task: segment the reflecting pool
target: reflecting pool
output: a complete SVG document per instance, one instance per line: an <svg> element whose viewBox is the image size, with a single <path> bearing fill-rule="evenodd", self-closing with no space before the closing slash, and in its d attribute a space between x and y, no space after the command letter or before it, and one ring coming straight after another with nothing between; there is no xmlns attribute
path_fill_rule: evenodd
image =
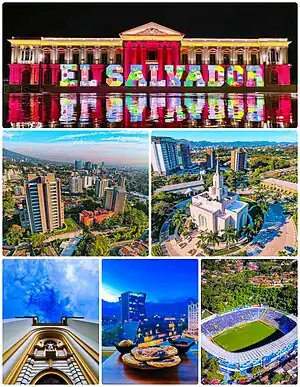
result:
<svg viewBox="0 0 300 387"><path fill-rule="evenodd" d="M4 127L28 128L33 127L97 127L150 128L203 127L208 128L231 127L243 127L284 128L297 127L297 94L259 93L220 93L216 94L194 93L162 93L158 94L132 93L121 94L117 93L100 94L94 93L57 93L29 94L11 93L4 96Z"/></svg>

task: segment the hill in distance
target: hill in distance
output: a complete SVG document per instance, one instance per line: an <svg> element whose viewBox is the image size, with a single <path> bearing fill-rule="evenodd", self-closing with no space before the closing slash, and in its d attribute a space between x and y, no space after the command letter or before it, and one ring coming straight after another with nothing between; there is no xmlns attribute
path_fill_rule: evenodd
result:
<svg viewBox="0 0 300 387"><path fill-rule="evenodd" d="M24 161L26 162L44 164L65 164L67 165L72 164L67 162L63 162L48 160L42 159L22 154L3 148L3 159L12 160Z"/></svg>
<svg viewBox="0 0 300 387"><path fill-rule="evenodd" d="M190 141L190 144L191 148L208 147L226 146L233 147L253 147L272 146L289 145L294 144L298 144L295 142L286 142L264 141L238 141L224 142L226 141L218 142L211 142L203 140L204 141Z"/></svg>

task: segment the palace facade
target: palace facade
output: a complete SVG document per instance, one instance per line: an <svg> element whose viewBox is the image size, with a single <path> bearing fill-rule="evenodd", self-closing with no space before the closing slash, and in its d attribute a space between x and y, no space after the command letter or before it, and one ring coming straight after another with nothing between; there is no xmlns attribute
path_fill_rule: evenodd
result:
<svg viewBox="0 0 300 387"><path fill-rule="evenodd" d="M10 85L59 85L61 78L61 65L75 65L74 69L79 69L81 65L87 65L89 79L97 81L97 85L105 84L107 65L114 64L122 66L125 80L130 75L131 65L142 65L142 70L145 81L150 79L150 65L158 65L157 80L167 79L165 66L190 65L200 65L204 75L209 65L221 66L225 69L231 66L241 66L244 70L247 65L261 66L265 84L290 85L290 65L288 61L288 47L291 42L284 38L232 39L186 38L183 33L171 29L152 22L121 33L118 38L66 38L42 37L38 39L13 38L9 40L11 47L11 58L9 80Z"/></svg>
<svg viewBox="0 0 300 387"><path fill-rule="evenodd" d="M36 316L26 316L18 318L3 320L3 355L2 359L3 384L66 384L87 385L99 383L99 323L85 320L81 318L63 317L60 323L40 323Z"/></svg>

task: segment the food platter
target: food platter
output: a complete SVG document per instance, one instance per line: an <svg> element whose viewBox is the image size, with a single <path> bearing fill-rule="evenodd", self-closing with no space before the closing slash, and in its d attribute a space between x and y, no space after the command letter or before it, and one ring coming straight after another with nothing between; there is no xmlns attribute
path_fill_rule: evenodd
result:
<svg viewBox="0 0 300 387"><path fill-rule="evenodd" d="M145 371L152 371L163 370L175 367L181 362L181 357L177 356L178 352L176 348L171 346L165 346L163 347L135 348L129 353L123 355L122 358L123 363L129 367Z"/></svg>

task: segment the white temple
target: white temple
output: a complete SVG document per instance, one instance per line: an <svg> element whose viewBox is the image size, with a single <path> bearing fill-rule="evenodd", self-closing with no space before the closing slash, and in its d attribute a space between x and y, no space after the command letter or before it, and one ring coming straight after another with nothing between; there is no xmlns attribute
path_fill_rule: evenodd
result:
<svg viewBox="0 0 300 387"><path fill-rule="evenodd" d="M204 230L216 232L219 232L230 226L234 228L239 232L247 223L248 211L248 204L239 200L239 195L233 192L228 192L228 187L224 185L224 181L223 176L219 169L219 163L217 159L216 172L213 177L213 186L209 187L209 191L206 191L197 195L192 198L192 203L190 207L190 210L193 222L197 225L199 230Z"/></svg>

